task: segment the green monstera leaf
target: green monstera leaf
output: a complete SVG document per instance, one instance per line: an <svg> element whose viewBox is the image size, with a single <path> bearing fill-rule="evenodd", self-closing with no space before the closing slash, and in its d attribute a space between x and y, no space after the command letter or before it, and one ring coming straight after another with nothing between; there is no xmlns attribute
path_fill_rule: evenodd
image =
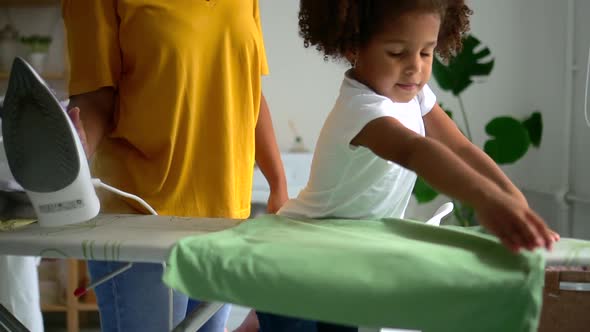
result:
<svg viewBox="0 0 590 332"><path fill-rule="evenodd" d="M493 137L485 143L484 150L491 158L499 164L509 164L513 163L522 157L527 152L531 142L527 129L521 122L511 117L506 116L495 118L486 125L485 129L487 134Z"/></svg>
<svg viewBox="0 0 590 332"><path fill-rule="evenodd" d="M543 125L541 113L535 111L530 117L523 122L524 127L527 129L529 136L531 142L533 146L537 148L540 147L543 129Z"/></svg>
<svg viewBox="0 0 590 332"><path fill-rule="evenodd" d="M463 50L451 59L448 65L444 64L435 57L432 70L433 75L441 89L452 92L456 97L460 94L473 83L472 77L477 76L488 76L492 71L494 64L494 59L483 63L481 60L490 55L491 51L486 47L476 52L476 50L482 43L472 35L467 35L463 41Z"/></svg>
<svg viewBox="0 0 590 332"><path fill-rule="evenodd" d="M453 111L449 109L441 102L439 102L439 106L444 110L447 115L448 116L453 120L454 120L453 115Z"/></svg>
<svg viewBox="0 0 590 332"><path fill-rule="evenodd" d="M438 192L436 191L427 183L420 177L418 177L413 190L413 194L416 199L418 203L425 203L429 202L433 200L438 196Z"/></svg>

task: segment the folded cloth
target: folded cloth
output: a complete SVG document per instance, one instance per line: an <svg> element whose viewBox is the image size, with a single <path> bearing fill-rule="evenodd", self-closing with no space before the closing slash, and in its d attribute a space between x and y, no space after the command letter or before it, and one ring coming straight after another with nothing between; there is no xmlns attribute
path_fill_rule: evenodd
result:
<svg viewBox="0 0 590 332"><path fill-rule="evenodd" d="M234 228L219 232L188 237L178 242L170 253L164 281L171 287L198 299L240 304L267 312L356 326L404 328L426 332L487 331L536 331L540 314L542 289L544 280L544 256L541 250L514 254L505 249L495 237L476 229L447 226L437 227L414 221L391 219L374 221L368 220L299 220L267 215L245 222Z"/></svg>
<svg viewBox="0 0 590 332"><path fill-rule="evenodd" d="M28 219L11 219L7 220L0 220L0 232L12 231L19 228L24 227L31 224L36 222L38 220Z"/></svg>

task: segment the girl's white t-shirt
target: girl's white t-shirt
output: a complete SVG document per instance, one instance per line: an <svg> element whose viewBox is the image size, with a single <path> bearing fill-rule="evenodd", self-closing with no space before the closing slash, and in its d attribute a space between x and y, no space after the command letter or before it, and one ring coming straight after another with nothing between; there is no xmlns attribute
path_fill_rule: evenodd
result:
<svg viewBox="0 0 590 332"><path fill-rule="evenodd" d="M277 214L297 218L335 218L360 219L403 218L407 206L416 180L415 173L399 165L381 158L365 147L354 147L349 142L372 120L387 116L395 118L408 128L421 135L426 135L422 117L435 107L436 97L427 84L414 99L406 103L399 103L376 93L363 84L353 79L347 72L340 89L340 94L321 131L314 153L309 181L306 186L295 199L289 200Z"/></svg>

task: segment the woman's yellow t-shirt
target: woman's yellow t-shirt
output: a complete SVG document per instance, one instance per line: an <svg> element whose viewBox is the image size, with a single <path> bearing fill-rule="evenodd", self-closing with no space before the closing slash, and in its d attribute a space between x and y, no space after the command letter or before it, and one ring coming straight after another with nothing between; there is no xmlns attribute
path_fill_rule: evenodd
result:
<svg viewBox="0 0 590 332"><path fill-rule="evenodd" d="M151 0L64 0L62 4L68 39L71 74L68 93L75 95L93 91L106 86L115 87L118 95L113 130L102 141L93 159L93 175L114 186L143 198L162 215L245 218L249 215L254 160L255 132L261 97L261 76L268 72L259 15L258 0L177 0L173 1Z"/></svg>

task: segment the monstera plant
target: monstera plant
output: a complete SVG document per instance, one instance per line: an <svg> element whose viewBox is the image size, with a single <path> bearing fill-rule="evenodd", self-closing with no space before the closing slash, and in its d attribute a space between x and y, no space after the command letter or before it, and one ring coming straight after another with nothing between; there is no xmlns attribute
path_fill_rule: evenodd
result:
<svg viewBox="0 0 590 332"><path fill-rule="evenodd" d="M478 39L471 35L467 35L464 39L462 51L456 55L447 63L443 63L435 58L433 65L433 76L442 90L451 92L453 96L457 98L461 114L463 126L458 125L467 138L472 141L472 133L462 96L462 93L474 83L473 78L489 76L494 66L494 60L490 58L491 52L488 47L483 47ZM502 116L491 119L484 128L489 137L484 146L484 151L497 163L501 165L514 163L524 156L531 146L540 147L543 127L541 113L534 112L526 119L521 120L510 116ZM463 203L454 201L455 207L454 211L455 221L461 225L468 226L477 224L473 209ZM438 196L437 192L422 179L418 178L413 193L416 199L420 203L430 202ZM441 106L456 123L457 121L452 112L441 105Z"/></svg>

